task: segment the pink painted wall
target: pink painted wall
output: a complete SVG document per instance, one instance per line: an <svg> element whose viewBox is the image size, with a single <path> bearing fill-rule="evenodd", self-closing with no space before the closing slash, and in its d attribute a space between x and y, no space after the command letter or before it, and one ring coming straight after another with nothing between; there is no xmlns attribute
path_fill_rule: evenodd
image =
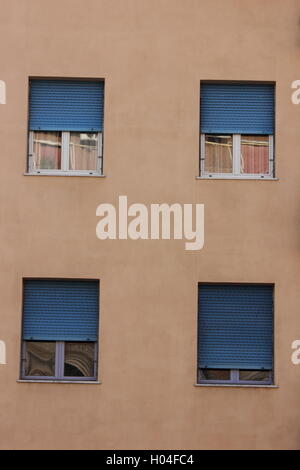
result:
<svg viewBox="0 0 300 470"><path fill-rule="evenodd" d="M291 82L299 78L300 30L300 0L139 0L0 0L0 78L7 84L7 105L0 105L0 229L1 251L0 276L0 338L7 344L7 365L0 367L0 448L169 449L245 448L296 449L300 447L300 368L291 363L291 341L300 338L300 216L300 108L291 103ZM100 385L18 384L20 351L22 303L22 277L92 277L101 280L100 344L99 365ZM197 282L275 282L275 379L278 389L196 388ZM199 85L201 79L276 81L276 181L212 181L196 180L199 164ZM105 78L104 178L24 176L26 164L28 93L29 76ZM198 252L186 252L182 241L100 241L96 239L96 207L102 202L116 203L119 195L125 194L130 202L153 203L205 203L205 248Z"/></svg>

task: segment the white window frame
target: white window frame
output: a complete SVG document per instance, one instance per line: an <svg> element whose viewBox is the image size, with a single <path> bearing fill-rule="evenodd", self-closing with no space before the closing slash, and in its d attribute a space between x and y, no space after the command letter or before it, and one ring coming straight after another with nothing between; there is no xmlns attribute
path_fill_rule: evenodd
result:
<svg viewBox="0 0 300 470"><path fill-rule="evenodd" d="M43 175L63 175L86 176L94 175L97 176L103 176L103 132L98 132L97 151L97 168L94 170L70 170L69 167L70 153L69 149L70 137L71 132L82 133L90 133L87 131L73 131L69 132L63 131L52 131L55 132L61 132L61 143L62 147L61 156L61 169L41 169L37 170L33 168L33 161L34 139L34 132L43 132L43 130L36 131L29 131L29 138L28 165L28 171L30 174Z"/></svg>
<svg viewBox="0 0 300 470"><path fill-rule="evenodd" d="M203 379L201 376L201 371L206 370L202 368L198 368L198 379L197 384L210 384L245 385L273 385L274 381L273 380L273 371L271 370L258 369L252 371L258 372L262 371L264 372L268 372L268 378L265 380L244 380L240 379L239 374L244 369L224 369L230 373L230 378L227 380L215 380Z"/></svg>
<svg viewBox="0 0 300 470"><path fill-rule="evenodd" d="M233 156L233 166L232 173L213 173L205 171L205 138L206 134L200 134L200 178L223 179L274 179L274 135L269 135L269 174L260 173L254 174L245 173L241 173L241 137L249 134L225 134L232 136L232 140L233 146L232 150ZM215 135L213 133L208 135Z"/></svg>
<svg viewBox="0 0 300 470"><path fill-rule="evenodd" d="M97 381L98 377L98 341L91 342L94 346L94 354L93 367L94 371L93 376L89 377L83 376L67 376L64 374L65 358L65 343L72 343L75 341L58 341L52 340L48 342L55 343L55 376L28 376L25 374L26 364L26 351L27 343L32 341L23 340L22 348L21 367L21 380L44 381L51 381L53 380L62 382L67 381L75 381L79 382L88 381Z"/></svg>

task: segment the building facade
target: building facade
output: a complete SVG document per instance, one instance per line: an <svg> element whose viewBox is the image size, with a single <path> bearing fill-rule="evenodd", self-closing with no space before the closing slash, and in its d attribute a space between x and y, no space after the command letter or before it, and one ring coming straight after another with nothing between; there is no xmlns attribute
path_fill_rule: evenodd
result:
<svg viewBox="0 0 300 470"><path fill-rule="evenodd" d="M295 94L299 77L300 0L214 0L87 0L84 5L77 0L30 1L0 0L0 93L0 134L2 165L0 190L1 250L0 289L1 293L0 338L5 364L0 365L0 448L41 449L298 449L300 440L300 368L292 358L292 343L300 338L299 190L300 109ZM120 196L126 196L129 204L205 205L204 246L196 250L187 250L183 239L109 237L105 240L96 235L100 203L118 207Z"/></svg>

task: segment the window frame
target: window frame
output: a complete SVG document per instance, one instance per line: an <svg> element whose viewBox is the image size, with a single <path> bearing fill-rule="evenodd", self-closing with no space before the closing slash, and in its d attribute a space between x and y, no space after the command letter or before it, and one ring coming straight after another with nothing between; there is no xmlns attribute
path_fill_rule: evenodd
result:
<svg viewBox="0 0 300 470"><path fill-rule="evenodd" d="M65 356L64 352L65 348L65 343L74 343L74 341L36 341L22 340L21 359L21 380L36 381L45 381L70 382L68 381L77 382L75 381L81 382L85 381L90 382L98 380L98 342L92 342L94 345L94 377L72 376L64 376L64 360ZM55 353L55 376L28 376L25 374L26 352L26 344L29 342L52 342L56 344ZM82 343L81 341L77 343Z"/></svg>
<svg viewBox="0 0 300 470"><path fill-rule="evenodd" d="M63 175L86 176L92 175L95 176L103 176L103 131L95 132L98 136L97 143L97 168L94 170L73 170L69 169L70 153L70 135L72 132L79 133L90 133L86 131L48 131L51 132L61 132L61 169L41 169L37 170L33 169L34 132L48 132L42 129L37 131L29 131L28 148L28 173L38 175Z"/></svg>
<svg viewBox="0 0 300 470"><path fill-rule="evenodd" d="M275 283L244 283L238 282L234 283L230 282L197 282L197 289L198 295L197 300L197 327L196 329L197 333L196 339L197 345L196 368L196 385L218 385L239 386L243 385L248 386L275 386L275 309ZM269 379L264 381L244 380L239 380L239 372L245 370L249 371L251 369L236 369L226 368L200 367L199 360L199 334L200 330L199 311L199 286L201 289L201 285L225 285L230 286L234 285L251 286L255 285L272 286L273 305L272 310L272 369L260 368L252 370L257 372L264 371L269 371ZM230 379L226 380L210 380L201 378L201 370L225 370L230 371Z"/></svg>
<svg viewBox="0 0 300 470"><path fill-rule="evenodd" d="M233 156L232 167L232 173L214 173L205 171L205 139L206 133L200 133L200 173L199 177L205 179L260 179L275 179L274 152L274 134L263 134L268 135L269 139L269 173L267 174L258 173L254 174L246 173L241 173L241 140L242 136L251 135L249 134L239 134L229 133L223 134L232 136L232 152ZM218 135L215 133L211 133L207 135Z"/></svg>
<svg viewBox="0 0 300 470"><path fill-rule="evenodd" d="M273 375L273 371L268 369L269 375L269 379L261 381L247 380L239 380L239 372L244 369L223 369L230 371L230 380L217 380L201 379L201 371L206 369L198 367L197 374L197 384L201 385L202 384L213 384L218 385L216 384L227 385L225 384L232 385L274 385ZM268 370L261 369L262 370L256 369L257 372L262 371L266 371Z"/></svg>

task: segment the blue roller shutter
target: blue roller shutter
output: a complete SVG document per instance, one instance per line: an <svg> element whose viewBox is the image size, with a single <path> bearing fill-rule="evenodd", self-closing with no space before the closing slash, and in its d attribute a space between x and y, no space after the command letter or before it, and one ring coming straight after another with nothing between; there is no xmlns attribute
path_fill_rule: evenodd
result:
<svg viewBox="0 0 300 470"><path fill-rule="evenodd" d="M273 365L273 287L268 285L245 285L213 284L199 284L198 351L198 367L202 368L223 369L241 369L258 370L262 369L271 370Z"/></svg>
<svg viewBox="0 0 300 470"><path fill-rule="evenodd" d="M56 341L97 341L98 335L99 301L99 281L61 280L25 280L24 285L23 333L23 340Z"/></svg>
<svg viewBox="0 0 300 470"><path fill-rule="evenodd" d="M51 131L69 131L98 132L103 131L104 81L74 80L62 80L46 79L44 80L30 80L30 87L29 129L32 131L36 130Z"/></svg>
<svg viewBox="0 0 300 470"><path fill-rule="evenodd" d="M274 85L268 84L246 84L222 83L218 84L214 83L201 83L201 101L200 105L201 113L200 133L246 134L263 135L263 134L270 135L274 134Z"/></svg>

